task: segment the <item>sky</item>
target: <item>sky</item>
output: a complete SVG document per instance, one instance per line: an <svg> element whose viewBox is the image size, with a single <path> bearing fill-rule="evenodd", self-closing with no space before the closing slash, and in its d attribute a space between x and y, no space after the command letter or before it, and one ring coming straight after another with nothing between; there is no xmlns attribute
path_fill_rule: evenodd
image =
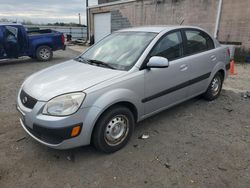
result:
<svg viewBox="0 0 250 188"><path fill-rule="evenodd" d="M20 22L24 20L42 24L58 22L63 22L67 23L72 22L78 23L79 21L78 13L81 13L82 19L82 23L86 25L86 0L0 0L0 19L5 18ZM89 0L89 5L96 5L98 0Z"/></svg>

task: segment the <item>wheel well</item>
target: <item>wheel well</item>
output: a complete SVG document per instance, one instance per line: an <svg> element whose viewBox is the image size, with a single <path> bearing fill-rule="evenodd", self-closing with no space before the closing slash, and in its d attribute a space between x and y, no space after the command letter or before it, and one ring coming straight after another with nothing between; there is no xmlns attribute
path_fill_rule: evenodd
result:
<svg viewBox="0 0 250 188"><path fill-rule="evenodd" d="M114 106L118 105L127 107L132 113L134 116L135 122L137 122L138 114L137 108L131 103L129 102L120 102L118 103L117 103L109 107L108 109Z"/></svg>
<svg viewBox="0 0 250 188"><path fill-rule="evenodd" d="M217 72L221 73L222 77L223 75L223 81L225 77L225 74L224 69L223 71L222 69Z"/></svg>
<svg viewBox="0 0 250 188"><path fill-rule="evenodd" d="M35 51L36 52L39 47L43 46L47 46L52 49L53 49L51 45L47 44L40 44L36 46Z"/></svg>
<svg viewBox="0 0 250 188"><path fill-rule="evenodd" d="M124 106L128 108L132 113L134 117L135 121L136 122L137 122L138 114L137 108L132 103L124 101L125 102L120 102L113 104L106 109L104 111L100 116L98 119L100 118L102 114L106 112L108 110L114 107L115 106Z"/></svg>

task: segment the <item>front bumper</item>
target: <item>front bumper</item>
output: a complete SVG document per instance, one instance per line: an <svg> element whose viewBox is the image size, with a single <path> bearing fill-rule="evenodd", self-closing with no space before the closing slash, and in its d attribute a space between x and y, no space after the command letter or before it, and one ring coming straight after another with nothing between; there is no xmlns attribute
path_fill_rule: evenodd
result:
<svg viewBox="0 0 250 188"><path fill-rule="evenodd" d="M20 117L20 123L23 128L32 138L41 143L45 145L50 147L55 148L59 147L60 143L56 144L52 144L44 141L40 139L33 134L31 132L28 128L24 123L22 119Z"/></svg>
<svg viewBox="0 0 250 188"><path fill-rule="evenodd" d="M20 122L25 131L30 135L36 140L43 143L43 144L46 143L50 145L56 145L62 143L64 140L71 139L80 135L82 127L82 123L72 126L68 126L60 128L58 128L44 127L39 125L33 124L33 128L26 126L24 120L21 118L20 117ZM80 128L77 135L73 136L71 136L72 131L74 128L75 127L80 127Z"/></svg>
<svg viewBox="0 0 250 188"><path fill-rule="evenodd" d="M42 112L43 108L46 103L44 102L38 101L35 105L33 109L29 109L23 105L20 99L19 94L17 101L17 109L20 113L21 119L20 117L20 122L24 130L33 138L40 143L52 148L57 149L68 149L86 145L89 145L90 143L92 131L99 113L100 113L100 109L96 107L81 108L74 114L70 116L62 117L51 116L43 115ZM70 134L72 127L76 126L80 124L81 128L80 132L76 137L71 137Z"/></svg>

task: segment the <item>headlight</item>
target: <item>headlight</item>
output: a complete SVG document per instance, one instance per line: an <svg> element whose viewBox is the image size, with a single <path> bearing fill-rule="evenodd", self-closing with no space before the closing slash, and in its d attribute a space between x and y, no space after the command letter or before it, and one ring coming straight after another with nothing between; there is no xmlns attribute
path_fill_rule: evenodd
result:
<svg viewBox="0 0 250 188"><path fill-rule="evenodd" d="M43 110L43 114L55 116L65 116L70 115L76 112L80 107L86 95L85 93L80 92L78 93L72 93L59 96L52 99L46 104Z"/></svg>

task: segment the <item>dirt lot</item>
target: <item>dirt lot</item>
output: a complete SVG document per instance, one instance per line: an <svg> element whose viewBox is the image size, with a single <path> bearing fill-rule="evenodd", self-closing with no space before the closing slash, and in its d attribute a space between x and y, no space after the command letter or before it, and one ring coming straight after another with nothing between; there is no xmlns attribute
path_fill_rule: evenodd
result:
<svg viewBox="0 0 250 188"><path fill-rule="evenodd" d="M229 78L226 83L220 98L212 102L207 102L199 98L193 99L142 122L137 126L135 133L128 145L119 152L109 155L100 153L90 146L71 150L61 151L50 149L38 143L29 137L20 126L18 119L18 114L15 109L17 91L25 78L32 73L44 68L74 57L79 53L68 50L64 53L60 52L56 53L53 61L49 63L38 63L28 59L6 63L0 65L0 187L131 187L216 187L220 188L227 187L235 187L250 188L250 98L244 98L241 93L250 89L250 66L237 66L236 70L238 74ZM137 138L145 132L151 136L145 141Z"/></svg>

